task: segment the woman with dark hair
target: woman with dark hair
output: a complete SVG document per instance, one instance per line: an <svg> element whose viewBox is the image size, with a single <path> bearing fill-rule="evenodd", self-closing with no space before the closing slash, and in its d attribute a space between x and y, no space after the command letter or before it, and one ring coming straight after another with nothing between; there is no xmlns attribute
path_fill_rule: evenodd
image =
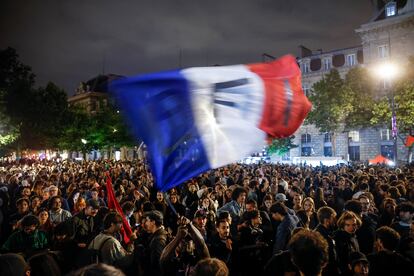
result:
<svg viewBox="0 0 414 276"><path fill-rule="evenodd" d="M158 191L156 195L156 199L153 203L155 209L159 211L164 215L166 214L167 204L164 197L164 193Z"/></svg>
<svg viewBox="0 0 414 276"><path fill-rule="evenodd" d="M60 276L61 272L59 267L55 260L50 254L46 253L41 253L35 255L28 259L28 261L30 268L30 275L33 276Z"/></svg>
<svg viewBox="0 0 414 276"><path fill-rule="evenodd" d="M349 211L344 211L340 217L337 222L338 230L335 232L334 237L338 259L338 266L342 274L350 273L348 265L350 261L350 257L353 252L360 252L359 244L357 239L355 233L362 223L360 218L353 212Z"/></svg>
<svg viewBox="0 0 414 276"><path fill-rule="evenodd" d="M37 216L39 220L39 230L46 232L49 235L53 228L52 222L51 224L49 213L47 209L45 208L40 208L40 209Z"/></svg>

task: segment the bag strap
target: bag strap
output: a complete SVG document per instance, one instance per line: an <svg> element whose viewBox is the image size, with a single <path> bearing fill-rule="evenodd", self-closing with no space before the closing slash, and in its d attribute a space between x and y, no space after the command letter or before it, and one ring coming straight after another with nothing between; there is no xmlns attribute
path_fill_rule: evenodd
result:
<svg viewBox="0 0 414 276"><path fill-rule="evenodd" d="M111 237L108 238L104 240L104 241L100 246L98 250L98 255L100 259L102 258L101 253L101 251L106 242L110 240L111 239L113 238Z"/></svg>

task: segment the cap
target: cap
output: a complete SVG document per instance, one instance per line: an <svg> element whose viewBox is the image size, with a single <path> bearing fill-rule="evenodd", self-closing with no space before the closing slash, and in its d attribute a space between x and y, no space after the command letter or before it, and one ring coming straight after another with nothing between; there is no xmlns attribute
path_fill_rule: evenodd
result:
<svg viewBox="0 0 414 276"><path fill-rule="evenodd" d="M195 218L199 217L206 218L207 216L207 211L203 209L199 209L195 212L194 217Z"/></svg>
<svg viewBox="0 0 414 276"><path fill-rule="evenodd" d="M99 203L98 201L93 199L89 199L87 202L87 206L89 206L93 208L94 209L99 209L100 207Z"/></svg>
<svg viewBox="0 0 414 276"><path fill-rule="evenodd" d="M360 252L354 252L350 254L350 262L352 267L358 263L358 262L362 262L369 263L368 259L366 258L365 254L364 254Z"/></svg>
<svg viewBox="0 0 414 276"><path fill-rule="evenodd" d="M287 201L286 195L282 193L277 193L275 196L275 200L278 201Z"/></svg>
<svg viewBox="0 0 414 276"><path fill-rule="evenodd" d="M151 211L144 213L144 217L154 221L158 223L159 224L163 224L163 215L160 211L154 210L152 211Z"/></svg>

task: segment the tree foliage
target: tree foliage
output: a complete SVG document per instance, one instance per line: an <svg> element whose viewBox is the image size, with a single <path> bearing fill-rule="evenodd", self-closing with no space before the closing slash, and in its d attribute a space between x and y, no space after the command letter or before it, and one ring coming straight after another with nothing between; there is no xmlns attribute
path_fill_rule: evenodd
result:
<svg viewBox="0 0 414 276"><path fill-rule="evenodd" d="M294 135L288 137L279 139L273 139L271 144L268 146L267 151L268 155L272 155L274 154L280 156L282 156L289 152L291 148L292 149L298 147L298 145L294 144L293 141L295 137Z"/></svg>
<svg viewBox="0 0 414 276"><path fill-rule="evenodd" d="M313 91L309 98L313 105L312 111L309 114L306 123L314 124L321 132L333 132L339 129L345 118L349 107L346 97L341 92L344 86L344 81L340 76L338 71L334 69L321 80L313 85Z"/></svg>

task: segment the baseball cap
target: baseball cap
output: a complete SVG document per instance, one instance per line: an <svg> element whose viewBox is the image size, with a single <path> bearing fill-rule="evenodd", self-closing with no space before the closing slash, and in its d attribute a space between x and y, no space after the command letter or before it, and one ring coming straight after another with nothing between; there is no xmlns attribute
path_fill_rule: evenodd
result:
<svg viewBox="0 0 414 276"><path fill-rule="evenodd" d="M287 201L286 195L282 193L277 193L275 196L275 200L278 201Z"/></svg>

